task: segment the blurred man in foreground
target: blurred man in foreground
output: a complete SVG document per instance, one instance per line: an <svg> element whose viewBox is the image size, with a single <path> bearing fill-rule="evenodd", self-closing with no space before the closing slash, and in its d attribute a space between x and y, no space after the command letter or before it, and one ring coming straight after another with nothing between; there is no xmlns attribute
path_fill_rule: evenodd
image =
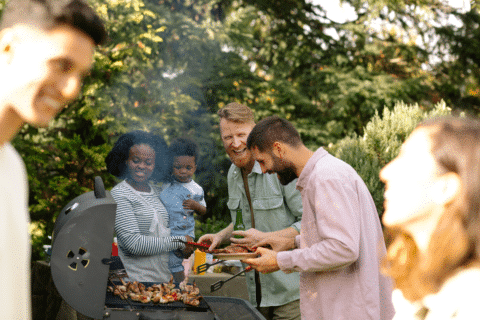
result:
<svg viewBox="0 0 480 320"><path fill-rule="evenodd" d="M5 289L0 292L0 302L3 319L31 319L30 272L30 238L28 232L29 217L27 196L28 192L27 179L24 163L10 142L25 123L37 126L45 126L67 104L78 96L84 76L88 74L93 62L94 47L107 37L102 21L88 5L80 0L10 0L3 12L0 27L0 254L2 261L0 268L0 281Z"/></svg>
<svg viewBox="0 0 480 320"><path fill-rule="evenodd" d="M301 234L294 239L273 237L257 242L257 251L262 257L243 260L260 272L267 273L279 270L286 272L300 272L300 299L302 319L313 319L336 320L340 319L359 320L391 320L394 313L391 300L392 288L389 280L380 274L380 261L386 250L379 218L372 198L365 184L352 167L331 155L321 147L315 153L304 146L296 129L286 120L273 116L264 119L257 124L248 137L247 145L264 173L277 173L279 179L284 185L299 177L296 186L302 192L303 212ZM259 247L269 244L274 250Z"/></svg>

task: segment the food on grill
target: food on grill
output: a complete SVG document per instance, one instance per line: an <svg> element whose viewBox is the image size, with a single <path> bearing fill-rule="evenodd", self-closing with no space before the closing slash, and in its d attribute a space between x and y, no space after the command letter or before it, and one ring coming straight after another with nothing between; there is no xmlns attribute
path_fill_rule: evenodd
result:
<svg viewBox="0 0 480 320"><path fill-rule="evenodd" d="M148 287L141 283L136 281L132 282L125 282L121 277L120 279L123 285L109 286L108 290L122 299L129 299L143 303L147 303L151 302L156 303L167 303L177 301L183 301L186 305L199 306L201 297L199 289L194 282L192 286L188 284L188 277L186 277L184 281L179 284L179 288L177 288L173 281L173 275L168 283L154 284L152 286Z"/></svg>
<svg viewBox="0 0 480 320"><path fill-rule="evenodd" d="M251 250L248 247L240 245L231 245L221 249L215 249L207 252L215 254L224 253L231 254L246 253L255 252Z"/></svg>

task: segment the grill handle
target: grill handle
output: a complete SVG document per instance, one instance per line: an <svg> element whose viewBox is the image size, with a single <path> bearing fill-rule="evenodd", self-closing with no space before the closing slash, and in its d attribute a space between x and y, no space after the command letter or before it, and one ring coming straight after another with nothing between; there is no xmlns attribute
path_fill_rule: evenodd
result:
<svg viewBox="0 0 480 320"><path fill-rule="evenodd" d="M94 179L94 194L96 199L106 198L106 193L103 181L100 176L96 176Z"/></svg>

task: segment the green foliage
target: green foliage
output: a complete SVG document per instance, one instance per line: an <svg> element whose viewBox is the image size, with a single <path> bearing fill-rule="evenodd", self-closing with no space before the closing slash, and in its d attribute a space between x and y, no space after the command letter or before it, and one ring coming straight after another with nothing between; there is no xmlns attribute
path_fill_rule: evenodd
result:
<svg viewBox="0 0 480 320"><path fill-rule="evenodd" d="M251 66L254 74L264 80L258 85L254 82L242 82L242 88L252 96L242 101L254 108L259 118L274 114L288 119L295 124L307 146L313 147L334 142L354 132L362 136L365 125L375 113L385 106L391 108L399 100L409 103L419 102L427 106L432 105L431 95L425 94L431 90L431 80L422 68L429 58L413 41L404 41L405 35L386 28L378 30L373 29L367 14L359 14L355 21L341 24L327 19L323 8L304 1L288 1L279 6L272 1L252 1L244 0L233 2L230 13L225 16L225 23L233 51L242 55ZM380 1L370 1L381 5L385 4ZM359 13L366 8L358 8Z"/></svg>
<svg viewBox="0 0 480 320"><path fill-rule="evenodd" d="M480 113L480 61L478 54L480 47L480 13L478 8L462 14L458 13L454 15L463 23L463 26L458 26L448 25L437 28L438 33L445 45L449 47L451 58L445 57L435 70L436 86L439 96L447 101L447 103L458 106L472 114L478 116Z"/></svg>
<svg viewBox="0 0 480 320"><path fill-rule="evenodd" d="M190 136L200 145L200 152L195 179L206 191L206 198L209 215L215 214L221 216L227 211L221 199L227 194L224 185L226 172L229 164L219 139L213 113L217 110L217 106L230 102L233 96L227 93L235 91L234 80L238 73L246 73L249 67L242 64L240 58L222 50L224 36L220 25L210 15L207 2L173 2L121 1L111 0L106 3L102 1L95 2L106 19L112 41L101 52L101 67L97 78L93 79L91 91L95 98L89 108L97 112L99 120L104 123L112 144L120 134L136 129L152 131L164 137L167 143L180 136ZM106 69L109 76L107 83L103 83L101 75Z"/></svg>
<svg viewBox="0 0 480 320"><path fill-rule="evenodd" d="M66 108L48 128L37 129L26 125L13 143L23 157L27 167L30 189L29 208L34 225L33 248L33 260L41 259L43 254L42 245L49 244L56 216L71 199L92 189L94 177L98 175L102 177L108 190L117 182L106 171L104 160L119 135L135 129L147 130L161 135L168 142L179 136L191 136L200 145L200 157L195 178L206 190L209 215L223 216L227 209L223 200L226 195L225 178L229 163L216 134L208 100L214 98L219 104L229 102L230 97L225 93L235 88L230 77L240 70L248 70L248 66L242 67L239 58L221 50L222 44L214 38L219 29L214 20L196 18L197 7L192 7L188 15L181 13L173 6L137 0L133 1L114 0L104 1L90 0L91 4L95 7L106 23L110 39L106 45L99 48L95 54L95 63L90 77L85 81L81 98ZM222 90L218 86L222 81Z"/></svg>
<svg viewBox="0 0 480 320"><path fill-rule="evenodd" d="M48 235L52 234L54 223L56 216L66 204L75 197L93 189L93 178L98 175L103 177L106 183L111 183L112 179L104 176L105 165L103 159L110 146L99 141L100 145L93 145L77 134L71 135L62 128L67 124L63 123L61 118L52 123L48 129L35 129L26 125L21 131L13 143L24 159L29 179L29 208L31 220L35 222L32 236L33 252L33 259L41 259L43 252L42 245L49 244Z"/></svg>
<svg viewBox="0 0 480 320"><path fill-rule="evenodd" d="M392 111L385 107L381 116L377 113L366 126L364 136L355 135L342 139L335 144L329 145L328 150L334 155L352 166L362 178L366 184L372 196L380 216L383 212L383 200L384 186L379 177L380 170L388 163L398 155L402 144L417 125L417 124L426 119L441 116L450 115L452 110L442 101L434 106L432 110L428 111L421 108L418 104L414 105L408 105L402 102L397 102Z"/></svg>
<svg viewBox="0 0 480 320"><path fill-rule="evenodd" d="M357 20L340 24L327 18L324 8L304 0L285 1L223 0L88 0L105 21L110 40L97 50L91 76L86 79L81 97L66 108L48 128L38 129L26 126L13 142L27 164L30 187L30 211L34 227L34 260L41 257L43 244L47 244L56 216L68 201L93 188L93 177L100 174L109 190L116 180L106 172L104 159L119 135L137 128L161 134L168 143L178 136L192 137L201 147L195 180L205 189L208 213L199 220L198 232L216 232L230 220L226 204L227 197L226 176L230 162L223 148L218 131L217 110L229 102L236 101L250 106L258 119L275 114L290 120L299 131L306 145L311 148L334 143L332 149L358 170L372 192L377 207L381 207L382 193L378 175L379 168L394 157L400 144L423 114L442 98L456 110L468 109L478 113L478 62L475 56L479 21L476 7L469 13L456 13L466 22L465 30L452 26L436 29L426 22L418 8L426 9L434 19L447 9L436 0L400 1L382 0L357 1L345 0L356 8ZM433 32L442 35L447 53L438 68L431 65L430 60L438 52L430 46L419 46L417 40ZM374 17L384 24L384 28L371 28ZM0 0L0 11L6 1Z"/></svg>
<svg viewBox="0 0 480 320"><path fill-rule="evenodd" d="M223 229L227 227L231 222L230 216L225 216L221 218L218 218L214 216L213 217L205 219L205 221L197 220L195 222L195 237L197 240L201 236L208 233L216 233Z"/></svg>

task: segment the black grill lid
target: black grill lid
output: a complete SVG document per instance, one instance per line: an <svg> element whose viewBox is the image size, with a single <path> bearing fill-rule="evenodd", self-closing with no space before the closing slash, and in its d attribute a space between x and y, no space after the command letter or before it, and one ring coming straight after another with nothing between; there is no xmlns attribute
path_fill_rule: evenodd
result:
<svg viewBox="0 0 480 320"><path fill-rule="evenodd" d="M59 215L55 224L52 243L51 270L53 280L58 291L64 300L74 309L86 316L100 320L103 316L109 268L108 263L111 256L112 243L116 210L116 204L109 191L105 191L101 177L95 177L95 190L79 196L66 205Z"/></svg>

